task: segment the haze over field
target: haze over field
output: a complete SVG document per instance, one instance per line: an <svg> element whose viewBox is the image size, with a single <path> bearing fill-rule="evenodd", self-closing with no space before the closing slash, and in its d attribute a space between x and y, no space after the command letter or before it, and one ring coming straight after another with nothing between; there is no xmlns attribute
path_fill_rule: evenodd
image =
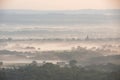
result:
<svg viewBox="0 0 120 80"><path fill-rule="evenodd" d="M120 31L119 33L120 27L120 10L118 9L97 10L93 9L86 9L84 10L79 10L71 11L73 10L57 11L44 11L24 10L0 10L0 35L1 43L0 50L6 50L23 52L28 51L32 52L39 51L65 50L69 50L73 47L79 46L88 48L89 49L95 47L99 49L105 45L112 45L112 47L108 47L105 49L109 49L117 52L111 53L111 52L108 54L119 54L119 45ZM94 40L98 40L99 41L94 41ZM88 41L86 40L88 37ZM9 39L8 40L8 41L5 40ZM106 41L103 40L108 40Z"/></svg>

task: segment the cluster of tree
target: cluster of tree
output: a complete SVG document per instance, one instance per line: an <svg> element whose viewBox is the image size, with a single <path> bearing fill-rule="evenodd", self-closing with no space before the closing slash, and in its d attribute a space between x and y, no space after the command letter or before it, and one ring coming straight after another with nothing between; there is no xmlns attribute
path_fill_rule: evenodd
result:
<svg viewBox="0 0 120 80"><path fill-rule="evenodd" d="M66 51L68 50L64 51L49 51L38 53L40 52L36 53L36 55L32 58L36 59L40 59L44 60L45 59L49 60L53 59L58 60L56 59L63 60L69 60L67 61L72 60L76 60L77 58L77 60L81 59L85 58L83 59L88 58L101 56L103 55L99 52L94 51L86 49L87 48L83 48L79 46L77 48L73 47L72 50L68 51L70 50Z"/></svg>
<svg viewBox="0 0 120 80"><path fill-rule="evenodd" d="M72 64L68 67L61 67L57 65L55 65L51 63L47 63L42 66L38 66L35 64L38 64L34 62L29 65L23 67L8 69L1 69L0 72L0 80L120 80L120 70L119 70L120 68L118 70L110 72L102 71L94 69L90 69L88 66L88 68L75 66L75 63L77 63L73 61L69 64ZM120 66L117 66L119 67L120 67Z"/></svg>

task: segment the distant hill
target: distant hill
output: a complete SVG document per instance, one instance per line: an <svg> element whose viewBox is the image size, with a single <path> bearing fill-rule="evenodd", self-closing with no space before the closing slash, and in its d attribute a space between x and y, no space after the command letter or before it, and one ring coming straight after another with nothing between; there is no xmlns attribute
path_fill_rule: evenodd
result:
<svg viewBox="0 0 120 80"><path fill-rule="evenodd" d="M119 9L113 10L91 10L87 9L89 10L84 10L68 11L39 11L23 10L0 10L0 24L31 24L48 25L65 25L82 24L88 24L86 25L95 24L108 24L113 23L113 21L117 23L119 23L120 21L120 11Z"/></svg>

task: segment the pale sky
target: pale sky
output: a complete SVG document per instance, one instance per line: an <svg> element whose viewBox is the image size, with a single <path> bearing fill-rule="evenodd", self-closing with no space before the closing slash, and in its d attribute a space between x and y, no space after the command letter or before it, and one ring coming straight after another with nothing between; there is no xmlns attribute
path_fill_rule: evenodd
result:
<svg viewBox="0 0 120 80"><path fill-rule="evenodd" d="M72 10L87 9L120 9L120 0L0 0L0 9L22 9L37 10Z"/></svg>

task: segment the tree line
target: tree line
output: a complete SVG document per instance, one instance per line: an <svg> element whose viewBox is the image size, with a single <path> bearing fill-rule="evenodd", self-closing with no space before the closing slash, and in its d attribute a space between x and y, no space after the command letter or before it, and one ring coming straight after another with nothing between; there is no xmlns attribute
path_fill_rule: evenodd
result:
<svg viewBox="0 0 120 80"><path fill-rule="evenodd" d="M103 71L89 68L89 67L87 68L79 66L74 65L77 63L75 61L71 61L69 64L69 66L61 67L58 65L56 65L51 63L47 63L41 66L37 66L37 62L36 64L35 62L28 65L17 68L15 67L7 69L2 68L1 70L0 68L0 80L120 80L120 66L116 65L113 66L118 67L118 70L114 71Z"/></svg>

